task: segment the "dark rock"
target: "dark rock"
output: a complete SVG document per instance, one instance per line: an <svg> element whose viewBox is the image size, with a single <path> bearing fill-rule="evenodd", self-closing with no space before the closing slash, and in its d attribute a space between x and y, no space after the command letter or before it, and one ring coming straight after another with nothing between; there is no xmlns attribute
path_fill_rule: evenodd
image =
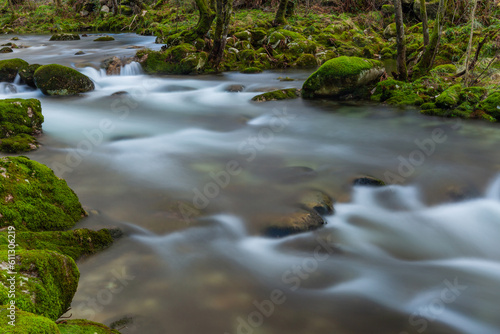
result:
<svg viewBox="0 0 500 334"><path fill-rule="evenodd" d="M352 184L355 186L383 186L387 185L383 181L370 176L363 176L365 177L360 177L353 180Z"/></svg>

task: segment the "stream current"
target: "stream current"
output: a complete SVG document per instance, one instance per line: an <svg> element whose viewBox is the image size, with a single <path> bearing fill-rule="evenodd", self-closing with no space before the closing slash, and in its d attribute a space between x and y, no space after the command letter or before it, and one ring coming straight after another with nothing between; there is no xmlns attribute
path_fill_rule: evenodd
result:
<svg viewBox="0 0 500 334"><path fill-rule="evenodd" d="M266 90L300 87L311 71L269 71L259 74L226 73L215 76L146 76L135 63L125 66L121 75L107 76L98 66L103 59L113 56L134 56L136 45L159 49L153 38L117 33L115 41L103 43L92 42L94 35L79 41L49 42L49 35L23 36L15 43L32 47L0 55L0 59L19 57L31 63L57 63L75 67L95 81L96 89L79 97L53 98L22 85L0 83L0 98L38 98L45 117L40 149L25 155L49 166L73 188L89 215L74 228L120 227L126 234L107 250L78 262L81 278L72 305L72 318L84 318L108 324L125 317L134 319L120 332L158 334L168 333L203 334L331 333L342 334L373 333L396 334L423 333L500 334L500 157L499 152L500 132L497 124L426 117L414 110L375 105L296 100L261 103L250 102L252 97ZM327 224L318 230L276 239L261 236L257 227L271 215L287 212L308 189L319 189L335 199L335 214L325 217ZM352 180L363 174L383 179L393 185L377 188L352 186ZM294 81L279 81L278 77L289 77ZM0 43L6 42L10 36L0 36ZM87 54L74 56L81 49Z"/></svg>

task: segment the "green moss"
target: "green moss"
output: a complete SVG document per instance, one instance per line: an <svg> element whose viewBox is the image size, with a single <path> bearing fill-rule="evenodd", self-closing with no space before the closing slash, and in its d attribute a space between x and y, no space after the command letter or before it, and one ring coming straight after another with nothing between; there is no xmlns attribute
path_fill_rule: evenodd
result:
<svg viewBox="0 0 500 334"><path fill-rule="evenodd" d="M373 60L355 57L350 57L342 56L330 60L325 63L304 82L303 87L302 95L307 98L317 96L336 96L348 93L352 93L358 86L363 86L379 77L383 71L383 67L381 62Z"/></svg>
<svg viewBox="0 0 500 334"><path fill-rule="evenodd" d="M5 138L12 137L22 134L36 135L40 133L42 129L42 125L44 118L42 114L40 101L36 99L7 99L3 100L0 100L0 140Z"/></svg>
<svg viewBox="0 0 500 334"><path fill-rule="evenodd" d="M21 81L31 87L36 88L36 85L34 79L34 72L42 65L38 64L30 64L32 65L24 66L18 70L20 71L17 73L20 75Z"/></svg>
<svg viewBox="0 0 500 334"><path fill-rule="evenodd" d="M422 110L437 109L436 105L435 103L427 102L429 103L425 103L421 105L421 108Z"/></svg>
<svg viewBox="0 0 500 334"><path fill-rule="evenodd" d="M389 5L385 4L387 5L382 5L382 9L381 10L384 14L389 15L391 15L395 13L395 9L393 5Z"/></svg>
<svg viewBox="0 0 500 334"><path fill-rule="evenodd" d="M80 40L80 36L77 34L73 34L59 33L51 36L50 41L61 41L76 40Z"/></svg>
<svg viewBox="0 0 500 334"><path fill-rule="evenodd" d="M11 47L5 46L0 49L0 54L3 53L12 53L13 51Z"/></svg>
<svg viewBox="0 0 500 334"><path fill-rule="evenodd" d="M200 52L191 44L184 43L163 51L141 50L137 52L137 56L140 60L142 67L147 74L188 74L198 72L204 68L207 58L207 54L204 52Z"/></svg>
<svg viewBox="0 0 500 334"><path fill-rule="evenodd" d="M71 301L76 291L79 278L79 272L75 262L71 258L52 251L38 250L34 251L20 250L16 250L15 265L16 275L15 273L16 282L23 282L23 287L16 290L16 307L24 311L44 316L50 319L55 320L65 313L71 304ZM7 290L7 280L8 276L6 271L0 274L0 304L5 304L9 302ZM2 262L9 263L7 252L2 252L0 256Z"/></svg>
<svg viewBox="0 0 500 334"><path fill-rule="evenodd" d="M93 82L88 77L72 68L56 64L40 66L34 73L34 78L36 86L46 95L74 95L94 90L95 87Z"/></svg>
<svg viewBox="0 0 500 334"><path fill-rule="evenodd" d="M0 60L0 82L13 82L18 72L21 68L30 65L25 61L19 58L15 58L13 59Z"/></svg>
<svg viewBox="0 0 500 334"><path fill-rule="evenodd" d="M403 82L392 79L388 79L378 83L376 87L375 91L371 98L373 100L379 102L383 102L394 96L406 86L407 85Z"/></svg>
<svg viewBox="0 0 500 334"><path fill-rule="evenodd" d="M10 153L27 152L38 148L38 144L36 140L33 136L26 134L20 134L15 136L7 138L0 139L0 151L3 152Z"/></svg>
<svg viewBox="0 0 500 334"><path fill-rule="evenodd" d="M297 60L295 64L296 67L303 68L316 68L318 65L318 63L314 55L310 54L302 54Z"/></svg>
<svg viewBox="0 0 500 334"><path fill-rule="evenodd" d="M451 64L446 64L442 65L439 65L434 68L430 71L432 75L433 74L442 75L447 75L456 73L457 69L455 65Z"/></svg>
<svg viewBox="0 0 500 334"><path fill-rule="evenodd" d="M385 47L381 50L380 54L382 59L390 59L395 58L397 54L396 50L386 47Z"/></svg>
<svg viewBox="0 0 500 334"><path fill-rule="evenodd" d="M241 31L234 34L234 36L240 40L251 41L252 35L249 31L245 30L243 31Z"/></svg>
<svg viewBox="0 0 500 334"><path fill-rule="evenodd" d="M478 109L484 112L498 120L499 118L500 120L500 91L495 91L489 93L487 98L481 102L478 106Z"/></svg>
<svg viewBox="0 0 500 334"><path fill-rule="evenodd" d="M64 230L73 226L85 213L73 191L68 187L65 181L56 177L51 169L37 162L21 156L19 157L8 157L0 159L0 171L2 183L0 183L0 227L12 225L19 231L27 231Z"/></svg>
<svg viewBox="0 0 500 334"><path fill-rule="evenodd" d="M16 318L14 326L7 324L10 320L7 316L10 314L10 310L4 305L0 305L0 317L3 321L0 321L0 332L6 334L60 334L59 329L55 322L45 317L17 309L15 313Z"/></svg>
<svg viewBox="0 0 500 334"><path fill-rule="evenodd" d="M308 40L303 40L305 41L301 41L290 43L288 45L289 52L293 55L297 57L301 55L306 53L309 54L315 54L317 49L317 45L313 42Z"/></svg>
<svg viewBox="0 0 500 334"><path fill-rule="evenodd" d="M260 73L263 71L259 68L255 67L250 67L246 68L240 71L241 73L248 74L253 74Z"/></svg>
<svg viewBox="0 0 500 334"><path fill-rule="evenodd" d="M57 231L35 232L26 231L24 232L17 232L16 237L16 243L20 249L31 250L39 249L40 250L51 250L70 257L77 261L80 257L93 254L110 246L113 241L109 230L103 229L96 231L85 229L78 229L70 231ZM7 250L8 241L6 232L0 232L0 249Z"/></svg>
<svg viewBox="0 0 500 334"><path fill-rule="evenodd" d="M436 105L441 108L448 108L448 109L458 105L458 104L460 100L459 95L462 88L460 84L456 84L448 88L443 92L436 98Z"/></svg>
<svg viewBox="0 0 500 334"><path fill-rule="evenodd" d="M100 42L103 41L111 41L115 40L114 37L106 35L107 36L102 36L95 39L93 40L96 41Z"/></svg>
<svg viewBox="0 0 500 334"><path fill-rule="evenodd" d="M102 324L82 319L77 319L71 320L64 321L58 324L59 329L61 334L119 334L118 330L113 330L106 326Z"/></svg>
<svg viewBox="0 0 500 334"><path fill-rule="evenodd" d="M466 102L470 104L474 105L480 102L486 94L488 90L486 88L482 87L465 87L460 91L459 96L459 100L462 102Z"/></svg>
<svg viewBox="0 0 500 334"><path fill-rule="evenodd" d="M252 98L252 101L261 102L273 101L298 98L300 95L298 90L294 88L289 88L291 89L287 89L277 90L261 94L258 95Z"/></svg>

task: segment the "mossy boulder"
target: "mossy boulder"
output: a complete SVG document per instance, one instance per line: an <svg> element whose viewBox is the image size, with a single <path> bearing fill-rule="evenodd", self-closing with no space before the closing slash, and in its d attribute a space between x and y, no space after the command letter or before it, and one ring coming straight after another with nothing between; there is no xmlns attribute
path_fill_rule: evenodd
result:
<svg viewBox="0 0 500 334"><path fill-rule="evenodd" d="M295 63L295 67L302 68L315 68L318 66L318 62L314 55L310 54L304 54L300 56Z"/></svg>
<svg viewBox="0 0 500 334"><path fill-rule="evenodd" d="M39 101L35 99L7 99L5 100L0 100L0 151L10 153L23 152L32 150L38 148L37 143L33 136L41 133L42 129L42 124L44 120L41 110L41 105Z"/></svg>
<svg viewBox="0 0 500 334"><path fill-rule="evenodd" d="M432 74L440 75L441 76L455 74L457 71L457 69L455 65L451 64L446 64L442 65L439 65L432 69L430 72Z"/></svg>
<svg viewBox="0 0 500 334"><path fill-rule="evenodd" d="M261 73L262 71L262 69L255 67L248 67L240 71L241 73L248 74L254 74Z"/></svg>
<svg viewBox="0 0 500 334"><path fill-rule="evenodd" d="M462 87L459 83L455 85L451 86L448 88L437 97L435 102L437 107L442 108L449 109L455 106L457 106L460 100L460 93L462 89Z"/></svg>
<svg viewBox="0 0 500 334"><path fill-rule="evenodd" d="M0 158L0 175L2 182L0 186L0 227L12 225L19 231L45 231L64 230L72 227L85 213L76 195L68 186L65 181L57 177L50 168L26 157L19 156Z"/></svg>
<svg viewBox="0 0 500 334"><path fill-rule="evenodd" d="M9 325L8 323L11 310L8 309L6 305L0 305L0 316L2 320L0 323L0 332L6 334L60 334L59 328L54 321L45 317L17 309L15 311L15 326Z"/></svg>
<svg viewBox="0 0 500 334"><path fill-rule="evenodd" d="M466 87L461 90L459 94L459 98L460 102L470 103L468 104L474 105L480 102L487 93L489 91L484 87Z"/></svg>
<svg viewBox="0 0 500 334"><path fill-rule="evenodd" d="M383 32L383 36L387 39L391 38L396 37L397 34L396 25L395 23L390 23L392 24L387 25ZM407 30L406 25L404 25L404 29L406 33Z"/></svg>
<svg viewBox="0 0 500 334"><path fill-rule="evenodd" d="M195 47L190 44L185 43L169 48L164 51L139 50L136 55L144 71L148 74L188 74L202 72L205 66L208 56L206 52L201 51L197 51Z"/></svg>
<svg viewBox="0 0 500 334"><path fill-rule="evenodd" d="M3 46L5 47L0 48L0 53L11 53L13 52L12 48L8 46Z"/></svg>
<svg viewBox="0 0 500 334"><path fill-rule="evenodd" d="M94 84L90 78L74 69L64 66L56 64L49 65L44 65L39 67L34 74L35 85L46 95L58 95L62 96L71 95L92 91L95 87Z"/></svg>
<svg viewBox="0 0 500 334"><path fill-rule="evenodd" d="M241 31L234 34L234 36L240 40L251 41L252 35L248 30L243 30L245 31Z"/></svg>
<svg viewBox="0 0 500 334"><path fill-rule="evenodd" d="M252 101L261 102L274 101L278 100L293 99L298 98L300 95L299 89L291 88L287 89L277 90L261 94L258 95L252 98Z"/></svg>
<svg viewBox="0 0 500 334"><path fill-rule="evenodd" d="M61 334L120 334L120 332L116 330L111 329L105 325L87 320L81 319L77 319L73 320L66 320L59 323L58 326Z"/></svg>
<svg viewBox="0 0 500 334"><path fill-rule="evenodd" d="M395 10L394 5L390 5L386 4L384 5L382 5L381 11L386 15L391 15L395 13Z"/></svg>
<svg viewBox="0 0 500 334"><path fill-rule="evenodd" d="M39 64L33 64L25 66L24 65L21 69L20 67L18 74L20 75L21 81L22 82L29 86L33 88L36 88L36 86L34 78L34 74L37 69L42 66Z"/></svg>
<svg viewBox="0 0 500 334"><path fill-rule="evenodd" d="M500 91L489 92L489 96L478 105L478 109L488 114L498 120L500 120Z"/></svg>
<svg viewBox="0 0 500 334"><path fill-rule="evenodd" d="M77 34L59 33L51 36L50 41L63 41L76 40L80 40L80 36Z"/></svg>
<svg viewBox="0 0 500 334"><path fill-rule="evenodd" d="M425 102L421 96L417 93L418 89L417 89L410 84L405 82L398 81L391 78L378 83L372 96L371 95L371 100L379 102L385 102L389 104L398 105L420 105Z"/></svg>
<svg viewBox="0 0 500 334"><path fill-rule="evenodd" d="M385 70L381 62L375 60L353 57L343 56L329 60L325 63L304 82L302 92L304 98L326 97L337 98L345 98L353 96L362 96L367 94L369 86L377 80L378 80Z"/></svg>
<svg viewBox="0 0 500 334"><path fill-rule="evenodd" d="M303 41L292 42L288 44L288 49L291 54L297 57L303 54L315 54L317 49L317 44L312 41L307 40L303 40Z"/></svg>
<svg viewBox="0 0 500 334"><path fill-rule="evenodd" d="M21 68L30 65L25 61L19 58L16 58L12 59L0 60L0 82L12 82L14 81L16 76Z"/></svg>
<svg viewBox="0 0 500 334"><path fill-rule="evenodd" d="M83 256L91 255L110 246L113 241L111 233L108 229L103 229L96 231L85 229L78 229L69 231L51 231L37 232L25 231L16 233L16 242L18 247L27 250L46 250L55 251L63 255L69 256L76 261ZM6 232L0 232L0 249L7 249L8 241Z"/></svg>
<svg viewBox="0 0 500 334"><path fill-rule="evenodd" d="M0 274L0 304L6 305L9 302L7 284L7 278L14 276L16 282L23 282L22 288L16 289L16 307L24 311L44 316L53 320L57 320L60 316L66 312L70 305L77 288L79 277L79 271L73 259L55 252L42 250L32 251L17 249L14 263L16 274L8 275L5 271ZM2 263L9 263L7 252L5 251L0 253L0 258Z"/></svg>
<svg viewBox="0 0 500 334"><path fill-rule="evenodd" d="M257 47L263 44L264 44L267 35L266 31L260 29L250 30L251 36L251 40L250 40L252 45Z"/></svg>
<svg viewBox="0 0 500 334"><path fill-rule="evenodd" d="M115 40L114 37L106 35L107 36L102 36L95 39L93 40L96 41L100 42L107 41L111 41Z"/></svg>

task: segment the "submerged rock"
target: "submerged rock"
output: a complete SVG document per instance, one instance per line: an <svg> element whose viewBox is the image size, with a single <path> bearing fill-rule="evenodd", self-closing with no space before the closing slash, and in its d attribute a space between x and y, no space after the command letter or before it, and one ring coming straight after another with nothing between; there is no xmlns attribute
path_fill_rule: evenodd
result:
<svg viewBox="0 0 500 334"><path fill-rule="evenodd" d="M45 95L74 95L94 90L95 86L91 79L79 72L71 68L65 66L54 64L41 66L34 72L34 77L36 85Z"/></svg>
<svg viewBox="0 0 500 334"><path fill-rule="evenodd" d="M0 176L3 180L0 189L0 227L13 226L19 231L39 231L62 230L71 228L85 213L76 195L68 186L64 180L58 178L50 168L26 157L19 156L0 158Z"/></svg>
<svg viewBox="0 0 500 334"><path fill-rule="evenodd" d="M299 205L309 211L314 211L320 215L324 216L325 215L329 215L334 212L333 201L331 197L327 194L322 191L318 190L308 190L301 195Z"/></svg>
<svg viewBox="0 0 500 334"><path fill-rule="evenodd" d="M77 34L59 33L61 34L55 34L51 36L50 41L63 41L76 40L80 40L80 36Z"/></svg>
<svg viewBox="0 0 500 334"><path fill-rule="evenodd" d="M15 59L0 60L0 82L12 82L14 81L16 76L21 68L30 65L25 61L24 60L17 58L13 58Z"/></svg>
<svg viewBox="0 0 500 334"><path fill-rule="evenodd" d="M93 40L96 41L100 42L103 41L111 41L115 40L114 37L106 35L106 36L99 37Z"/></svg>
<svg viewBox="0 0 500 334"><path fill-rule="evenodd" d="M310 231L320 228L326 223L318 213L314 211L311 212L306 210L298 210L298 211L282 215L270 215L264 220L265 224L262 234L269 237L283 237L298 233Z"/></svg>
<svg viewBox="0 0 500 334"><path fill-rule="evenodd" d="M302 92L304 98L326 97L335 98L348 98L354 96L362 96L368 93L368 85L376 82L385 71L381 62L375 60L353 57L342 56L330 60L325 63L304 82Z"/></svg>
<svg viewBox="0 0 500 334"><path fill-rule="evenodd" d="M261 102L274 101L278 100L293 99L300 97L300 90L299 90L295 88L289 88L291 89L286 89L276 90L258 95L252 98L252 101Z"/></svg>

